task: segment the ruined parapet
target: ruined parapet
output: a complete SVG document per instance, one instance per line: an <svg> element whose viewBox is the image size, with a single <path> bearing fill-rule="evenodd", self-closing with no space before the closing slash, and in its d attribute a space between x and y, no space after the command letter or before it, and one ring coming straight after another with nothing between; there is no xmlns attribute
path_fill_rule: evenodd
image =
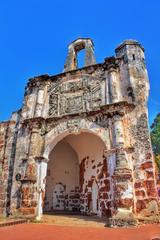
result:
<svg viewBox="0 0 160 240"><path fill-rule="evenodd" d="M77 53L83 49L85 49L85 60L84 67L87 66L95 64L94 47L92 40L89 38L78 38L78 39L74 41L70 44L69 43L68 50L68 54L65 66L64 67L64 72L65 72L77 69L78 67Z"/></svg>
<svg viewBox="0 0 160 240"><path fill-rule="evenodd" d="M30 79L26 87L24 100L21 112L18 115L18 120L13 119L6 123L1 123L0 168L4 177L8 176L12 181L4 181L6 187L0 190L1 195L0 204L1 212L7 212L9 208L12 216L42 217L47 171L47 167L51 152L58 141L69 135L76 135L86 131L97 136L103 141L105 148L101 153L103 161L98 163L99 159L91 159L91 165L89 161L90 157L86 154L80 164L80 194L83 205L83 213L91 212L90 206L91 202L91 191L93 182L97 184L98 198L98 214L109 219L110 225L115 225L136 224L139 218L149 218L158 215L158 210L155 171L148 126L148 119L147 104L149 89L149 82L144 57L144 49L137 41L131 40L126 41L116 48L116 55L105 59L103 63L95 64L93 45L92 39L87 38L80 38L70 44L64 72L53 76L43 75ZM82 49L86 49L85 66L79 69L77 63L77 52ZM84 176L85 167L88 172L91 166L91 178L86 175L86 180ZM8 188L8 201L4 193ZM1 165L3 161L11 166L10 171L8 165Z"/></svg>

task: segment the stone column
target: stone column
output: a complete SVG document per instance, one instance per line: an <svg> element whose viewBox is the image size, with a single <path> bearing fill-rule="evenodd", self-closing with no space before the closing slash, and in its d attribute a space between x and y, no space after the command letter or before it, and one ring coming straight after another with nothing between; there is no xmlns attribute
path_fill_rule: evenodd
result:
<svg viewBox="0 0 160 240"><path fill-rule="evenodd" d="M112 67L110 67L108 71L109 79L110 99L110 103L111 103L119 102L120 100L120 96L119 98L120 93L119 84L118 72L116 68Z"/></svg>
<svg viewBox="0 0 160 240"><path fill-rule="evenodd" d="M124 147L124 131L123 127L122 118L120 115L115 115L113 118L114 122L113 126L114 140L114 146L117 147Z"/></svg>
<svg viewBox="0 0 160 240"><path fill-rule="evenodd" d="M129 168L129 164L126 151L125 148L125 140L124 135L123 124L121 116L115 115L115 117L113 117L114 122L113 125L114 147L115 151L115 157L116 161L115 168L113 176L113 189L114 194L113 198L114 204L114 212L112 217L110 220L110 225L115 226L134 225L137 223L136 222L133 215L133 203L134 195L133 197L132 169Z"/></svg>
<svg viewBox="0 0 160 240"><path fill-rule="evenodd" d="M41 156L42 151L44 142L44 138L40 133L40 129L37 128L39 127L32 129L30 141L29 153L29 157L36 156Z"/></svg>
<svg viewBox="0 0 160 240"><path fill-rule="evenodd" d="M124 150L125 141L123 125L122 118L120 115L115 115L113 118L114 122L113 127L113 138L114 144L113 142L114 147L116 150L116 169L121 168L128 168L128 163L126 153Z"/></svg>
<svg viewBox="0 0 160 240"><path fill-rule="evenodd" d="M30 144L29 148L28 157L26 160L26 167L25 171L24 178L20 180L21 182L21 196L22 194L21 200L20 211L22 215L29 217L34 217L37 215L38 201L38 197L37 184L39 175L38 171L39 171L37 164L36 159L38 159L42 152L43 148L44 140L42 135L41 134L40 130L41 124L40 126L38 122L34 121L35 122L29 122L31 130L30 140Z"/></svg>
<svg viewBox="0 0 160 240"><path fill-rule="evenodd" d="M64 72L70 71L76 69L77 67L76 53L72 45L70 47L69 45L68 51L68 55L66 61L66 63L64 67Z"/></svg>
<svg viewBox="0 0 160 240"><path fill-rule="evenodd" d="M86 42L85 49L86 49L85 58L85 66L87 66L91 65L96 64L96 60L95 59L93 46L90 42Z"/></svg>
<svg viewBox="0 0 160 240"><path fill-rule="evenodd" d="M38 90L37 97L36 105L35 112L35 117L40 117L42 115L42 111L44 99L44 90L42 87Z"/></svg>
<svg viewBox="0 0 160 240"><path fill-rule="evenodd" d="M47 159L42 158L38 158L37 161L37 183L38 199L38 203L36 217L37 220L40 220L42 216L43 212L44 203L45 191L46 178L47 172L47 161L48 163Z"/></svg>

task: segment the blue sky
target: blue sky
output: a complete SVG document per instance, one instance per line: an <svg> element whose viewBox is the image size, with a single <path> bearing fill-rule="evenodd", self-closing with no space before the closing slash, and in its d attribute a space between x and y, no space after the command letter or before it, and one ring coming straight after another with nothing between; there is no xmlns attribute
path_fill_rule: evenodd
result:
<svg viewBox="0 0 160 240"><path fill-rule="evenodd" d="M125 39L136 39L140 41L145 48L146 59L151 88L149 102L149 112L150 124L160 109L160 0L136 0L132 1L124 0L82 0L80 1L71 0L0 0L0 31L1 35L0 40L0 121L9 119L12 111L15 111L21 107L23 99L24 89L27 82L28 78L47 73L53 75L62 72L67 52L67 44L79 37L90 37L94 40L96 58L97 62L102 62L105 57L113 55L115 47Z"/></svg>

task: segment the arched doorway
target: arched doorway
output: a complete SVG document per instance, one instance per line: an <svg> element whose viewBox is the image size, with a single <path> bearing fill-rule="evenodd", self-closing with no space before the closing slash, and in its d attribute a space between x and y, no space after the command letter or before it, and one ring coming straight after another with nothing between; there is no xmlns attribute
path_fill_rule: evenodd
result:
<svg viewBox="0 0 160 240"><path fill-rule="evenodd" d="M45 196L44 207L44 211L79 211L80 207L79 196L79 162L78 157L75 151L65 138L58 142L55 147L51 152L49 156L50 160L48 164L46 182Z"/></svg>
<svg viewBox="0 0 160 240"><path fill-rule="evenodd" d="M89 132L81 132L74 134L63 135L65 136L59 139L54 146L50 152L49 157L49 161L47 164L47 171L45 188L45 192L44 211L62 211L75 212L79 211L83 214L96 214L100 216L104 215L107 211L107 201L111 201L108 198L110 190L110 177L107 160L104 154L105 149L106 151L106 146L100 137L88 131Z"/></svg>

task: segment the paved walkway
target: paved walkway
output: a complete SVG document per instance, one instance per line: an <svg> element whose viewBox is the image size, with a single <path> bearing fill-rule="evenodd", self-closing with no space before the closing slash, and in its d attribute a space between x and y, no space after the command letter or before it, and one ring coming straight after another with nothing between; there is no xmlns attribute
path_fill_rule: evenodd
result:
<svg viewBox="0 0 160 240"><path fill-rule="evenodd" d="M154 238L160 238L160 226L154 225L150 225L136 229L122 229L87 227L68 227L51 225L43 224L23 224L21 225L17 225L9 227L4 227L0 229L0 240L108 240L150 240Z"/></svg>
<svg viewBox="0 0 160 240"><path fill-rule="evenodd" d="M151 225L143 226L139 228L129 229L118 229L90 227L69 227L59 226L44 224L22 224L8 227L4 227L0 229L0 240L150 240L156 238L160 238L160 225Z"/></svg>
<svg viewBox="0 0 160 240"><path fill-rule="evenodd" d="M96 217L83 216L75 215L44 215L42 219L43 223L28 224L24 224L12 226L4 227L0 228L0 240L150 240L156 238L160 238L160 225L148 225L137 228L123 229L118 229L108 228L104 227L106 221Z"/></svg>

